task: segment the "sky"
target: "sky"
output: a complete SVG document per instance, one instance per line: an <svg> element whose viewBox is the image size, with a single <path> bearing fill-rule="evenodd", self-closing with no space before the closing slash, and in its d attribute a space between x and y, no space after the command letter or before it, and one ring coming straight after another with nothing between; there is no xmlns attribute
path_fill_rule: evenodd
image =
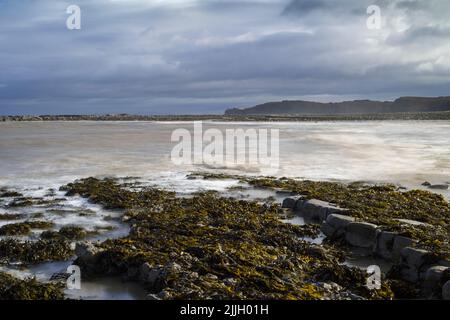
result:
<svg viewBox="0 0 450 320"><path fill-rule="evenodd" d="M450 1L446 0L94 0L0 0L0 114L94 114L117 113L144 114L216 114L233 107L245 107L269 101L304 99L325 102L359 99L391 100L401 96L450 96ZM66 27L67 9L72 4L81 8L81 30L70 30ZM380 9L380 29L368 29L368 5L377 5Z"/></svg>

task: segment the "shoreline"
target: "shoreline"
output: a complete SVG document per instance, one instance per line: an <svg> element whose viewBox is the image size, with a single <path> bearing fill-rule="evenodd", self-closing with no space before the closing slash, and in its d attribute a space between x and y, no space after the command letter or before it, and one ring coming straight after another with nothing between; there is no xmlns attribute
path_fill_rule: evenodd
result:
<svg viewBox="0 0 450 320"><path fill-rule="evenodd" d="M234 116L224 115L162 115L158 116L146 115L130 115L126 114L100 115L21 115L14 116L10 115L0 116L0 122L31 122L64 121L70 122L83 121L141 121L164 122L189 121L212 121L235 122L307 122L330 121L389 121L402 120L407 121L416 120L425 121L450 120L450 111L448 112L422 112L400 113L372 114L326 115L238 115Z"/></svg>
<svg viewBox="0 0 450 320"><path fill-rule="evenodd" d="M27 244L29 250L38 250L31 265L39 261L53 261L52 254L59 260L69 254L66 240L75 241L76 264L81 266L83 273L92 277L121 276L146 288L149 299L207 299L218 290L218 299L233 297L243 299L265 298L288 299L371 299L426 298L420 290L424 283L415 278L404 279L401 271L385 271L382 291L367 291L362 276L364 270L344 265L358 245L373 247L374 222L382 231L379 235L396 235L420 242L415 252L428 245L424 258L440 252L450 252L449 247L430 243L427 239L442 240L447 236L439 230L450 224L450 204L431 192L413 190L403 191L392 185L364 185L356 183L346 185L334 182L324 182L200 173L193 173L185 178L210 180L239 179L240 185L227 188L226 192L203 191L181 197L156 186L148 188L129 179L81 179L60 188L66 199L77 198L118 213L117 220L131 225L130 234L97 242L86 239L90 232L74 226L65 229L44 231L41 235L40 246ZM277 283L277 277L260 274L258 270L282 254L297 259L300 269L290 269L284 260L276 268L277 272L292 274L301 289L294 298L288 283ZM40 205L51 199L27 199L11 191L5 191L15 206ZM17 223L15 228L0 228L1 232L27 232L34 225ZM344 235L344 243L340 228L347 222L353 223L355 237ZM232 270L216 264L215 259L229 259L231 265L242 259ZM253 280L234 274L241 268L247 272L256 272ZM322 268L339 273L329 278L320 278ZM395 222L394 217L419 220L422 224ZM248 196L253 190L267 190L254 198ZM255 280L267 282L267 288L253 285ZM385 201L386 209L369 212ZM60 249L47 253L47 245ZM24 257L17 251L14 256L20 261ZM6 277L0 277L1 281L19 281ZM423 204L418 208L409 207L416 202ZM255 265L246 266L253 259L258 260ZM254 229L265 231L261 233L248 232ZM441 279L446 279L446 273L440 272ZM320 272L307 261L319 266ZM358 229L363 226L369 228L363 232ZM180 280L167 282L167 277ZM372 249L365 255L371 259ZM50 282L51 290L55 290L55 284ZM42 228L52 228L41 222ZM39 293L45 283L39 283ZM327 236L322 240L320 230ZM21 248L20 241L13 248ZM432 283L434 289L441 284ZM342 282L343 275L349 279ZM401 268L402 263L393 265ZM260 253L254 257L254 250ZM295 258L299 249L301 254ZM434 228L430 231L426 225Z"/></svg>

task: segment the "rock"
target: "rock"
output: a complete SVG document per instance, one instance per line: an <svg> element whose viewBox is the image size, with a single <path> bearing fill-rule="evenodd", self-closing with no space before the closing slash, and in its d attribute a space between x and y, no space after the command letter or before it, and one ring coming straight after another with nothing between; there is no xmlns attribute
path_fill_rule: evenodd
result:
<svg viewBox="0 0 450 320"><path fill-rule="evenodd" d="M345 238L348 243L353 246L365 248L375 249L377 242L377 236L379 231L376 225L368 223L362 222L353 222L347 225L346 231Z"/></svg>
<svg viewBox="0 0 450 320"><path fill-rule="evenodd" d="M384 231L379 234L377 241L376 254L384 259L391 260L393 256L393 250L395 237L398 235L396 234L397 233Z"/></svg>
<svg viewBox="0 0 450 320"><path fill-rule="evenodd" d="M436 263L439 265L450 268L450 261L446 260L440 260Z"/></svg>
<svg viewBox="0 0 450 320"><path fill-rule="evenodd" d="M283 189L275 189L275 193L280 196L293 196L297 195L297 193L292 191L288 191Z"/></svg>
<svg viewBox="0 0 450 320"><path fill-rule="evenodd" d="M282 208L294 209L296 206L297 202L299 199L299 197L287 197L289 198L285 198L282 203Z"/></svg>
<svg viewBox="0 0 450 320"><path fill-rule="evenodd" d="M442 292L442 299L445 300L450 300L450 280L448 281L443 285Z"/></svg>
<svg viewBox="0 0 450 320"><path fill-rule="evenodd" d="M103 250L97 247L93 244L89 242L85 242L81 243L77 243L75 246L75 253L80 261L81 261L87 265L89 265L95 263L96 258L99 253L103 251Z"/></svg>
<svg viewBox="0 0 450 320"><path fill-rule="evenodd" d="M437 185L433 185L427 186L431 189L442 190L447 190L449 189L449 185L445 184L435 184Z"/></svg>
<svg viewBox="0 0 450 320"><path fill-rule="evenodd" d="M49 280L49 281L56 282L66 282L67 280L71 275L70 273L64 272L55 272L57 273L53 273Z"/></svg>
<svg viewBox="0 0 450 320"><path fill-rule="evenodd" d="M424 182L420 185L424 186L428 186L426 187L431 186L431 183L427 181Z"/></svg>
<svg viewBox="0 0 450 320"><path fill-rule="evenodd" d="M410 238L403 236L399 235L395 237L393 246L392 251L392 260L395 261L399 261L401 252L404 248L412 246L416 241Z"/></svg>
<svg viewBox="0 0 450 320"><path fill-rule="evenodd" d="M223 282L226 286L233 287L237 285L238 284L238 280L234 278L227 278L223 280Z"/></svg>
<svg viewBox="0 0 450 320"><path fill-rule="evenodd" d="M411 282L417 282L419 279L419 275L422 268L426 263L430 262L430 253L426 250L410 247L406 247L401 250L400 272L402 279Z"/></svg>
<svg viewBox="0 0 450 320"><path fill-rule="evenodd" d="M166 287L167 281L167 277L171 274L180 273L182 270L181 266L176 263L172 262L164 266L157 266L155 267L148 263L143 263L140 268L139 272L139 276L140 280L144 282L149 290L153 293L159 292Z"/></svg>
<svg viewBox="0 0 450 320"><path fill-rule="evenodd" d="M148 263L144 263L140 268L140 279L144 282L151 292L158 292L162 290L165 286L166 278L167 273L163 266L154 267Z"/></svg>
<svg viewBox="0 0 450 320"><path fill-rule="evenodd" d="M300 212L304 217L309 218L313 220L323 221L327 219L330 214L342 214L346 212L346 210L330 204L330 203L319 200L313 199L311 200L301 201L297 201L296 210Z"/></svg>
<svg viewBox="0 0 450 320"><path fill-rule="evenodd" d="M426 223L414 220L408 219L393 219L400 222L406 225L417 226L430 226Z"/></svg>
<svg viewBox="0 0 450 320"><path fill-rule="evenodd" d="M327 218L325 223L323 225L322 223L321 231L328 237L338 237L344 234L345 233L345 229L350 223L355 221L356 220L352 217L338 214L330 214Z"/></svg>
<svg viewBox="0 0 450 320"><path fill-rule="evenodd" d="M325 236L329 238L333 238L337 237L336 229L335 229L331 226L325 222L321 226L321 231Z"/></svg>
<svg viewBox="0 0 450 320"><path fill-rule="evenodd" d="M428 298L434 298L436 297L436 293L440 293L441 288L440 286L446 271L450 269L449 268L444 266L433 266L426 271L424 280L422 285L423 287L423 291L424 295Z"/></svg>
<svg viewBox="0 0 450 320"><path fill-rule="evenodd" d="M298 212L301 212L305 203L307 202L307 200L300 198L302 199L298 199L298 201L296 203L294 210Z"/></svg>
<svg viewBox="0 0 450 320"><path fill-rule="evenodd" d="M327 218L326 223L336 229L343 229L347 227L350 223L355 222L355 218L349 216L338 214L330 214Z"/></svg>

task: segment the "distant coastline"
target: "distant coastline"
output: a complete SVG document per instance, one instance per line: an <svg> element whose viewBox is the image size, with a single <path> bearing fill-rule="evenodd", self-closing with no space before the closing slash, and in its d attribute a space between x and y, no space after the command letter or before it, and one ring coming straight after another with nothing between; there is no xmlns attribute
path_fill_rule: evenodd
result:
<svg viewBox="0 0 450 320"><path fill-rule="evenodd" d="M416 112L365 114L331 115L306 115L302 116L294 115L163 115L159 116L153 115L110 114L100 115L20 115L0 116L0 122L9 122L14 121L18 122L33 121L210 121L245 122L249 121L262 122L305 122L328 121L381 121L404 120L450 120L450 111L444 111L442 112Z"/></svg>
<svg viewBox="0 0 450 320"><path fill-rule="evenodd" d="M446 112L450 111L450 97L401 97L393 101L356 100L350 101L322 103L323 102L305 101L301 100L293 101L288 100L275 102L270 102L243 109L237 108L229 109L225 111L225 115L273 115L306 116L331 115L337 116L354 115L363 115L401 113L441 112Z"/></svg>

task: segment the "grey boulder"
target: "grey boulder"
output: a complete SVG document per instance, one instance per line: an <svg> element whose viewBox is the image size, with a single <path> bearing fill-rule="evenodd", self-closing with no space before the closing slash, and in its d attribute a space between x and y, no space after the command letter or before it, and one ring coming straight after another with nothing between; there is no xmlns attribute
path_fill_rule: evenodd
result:
<svg viewBox="0 0 450 320"><path fill-rule="evenodd" d="M346 231L345 238L348 243L353 246L358 247L374 249L376 246L377 240L377 236L379 231L376 225L370 223L360 222L353 222L347 225Z"/></svg>
<svg viewBox="0 0 450 320"><path fill-rule="evenodd" d="M339 214L330 214L327 218L325 223L323 225L322 223L321 231L328 237L338 237L344 234L345 232L345 228L351 223L355 221L356 220L352 217L348 216Z"/></svg>
<svg viewBox="0 0 450 320"><path fill-rule="evenodd" d="M423 266L430 262L430 254L428 251L421 249L409 247L405 247L401 251L400 274L403 279L410 282L417 282L419 279L420 273Z"/></svg>

